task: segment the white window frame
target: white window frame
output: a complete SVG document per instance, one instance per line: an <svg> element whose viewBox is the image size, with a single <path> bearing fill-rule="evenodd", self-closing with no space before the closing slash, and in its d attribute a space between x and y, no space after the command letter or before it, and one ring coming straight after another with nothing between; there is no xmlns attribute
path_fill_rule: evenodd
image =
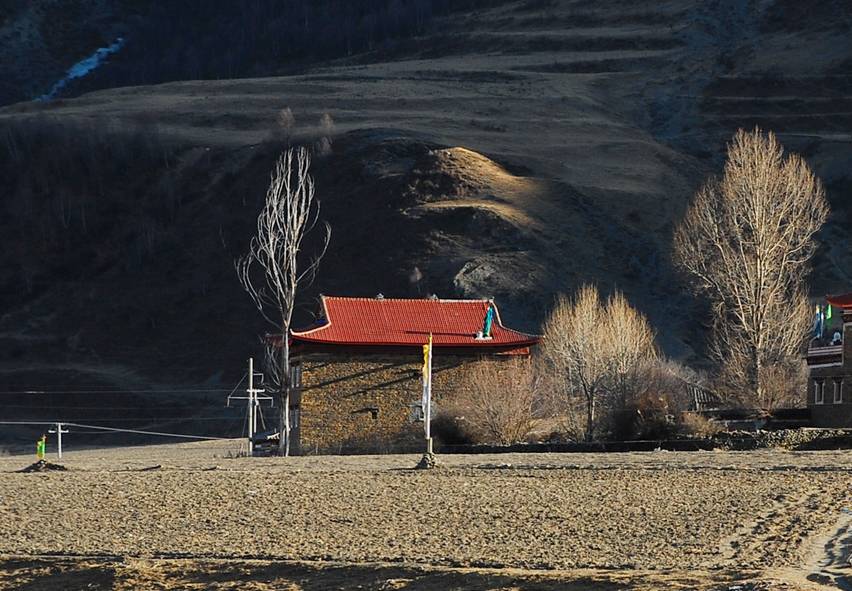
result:
<svg viewBox="0 0 852 591"><path fill-rule="evenodd" d="M843 381L842 378L834 380L833 404L843 404L842 383Z"/></svg>
<svg viewBox="0 0 852 591"><path fill-rule="evenodd" d="M293 364L291 368L290 380L292 389L300 389L302 381L302 368L301 364Z"/></svg>
<svg viewBox="0 0 852 591"><path fill-rule="evenodd" d="M825 391L824 393L825 379L815 379L814 382L815 389L814 390L814 405L823 405L825 400Z"/></svg>

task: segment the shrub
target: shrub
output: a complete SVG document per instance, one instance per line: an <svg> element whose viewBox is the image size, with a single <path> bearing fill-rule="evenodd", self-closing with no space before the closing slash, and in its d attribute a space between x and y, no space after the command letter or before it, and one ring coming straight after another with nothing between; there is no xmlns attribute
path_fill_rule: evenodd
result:
<svg viewBox="0 0 852 591"><path fill-rule="evenodd" d="M697 413L690 412L686 412L681 415L680 428L680 433L689 437L704 438L711 437L721 431L722 427L718 424Z"/></svg>
<svg viewBox="0 0 852 591"><path fill-rule="evenodd" d="M508 359L497 361L482 361L472 366L466 374L458 395L445 408L444 417L451 417L454 431L449 429L445 436L456 436L460 439L465 439L478 443L489 443L505 445L524 441L533 429L535 408L538 400L539 386L530 359ZM449 423L450 419L443 419Z"/></svg>
<svg viewBox="0 0 852 591"><path fill-rule="evenodd" d="M431 427L431 434L443 443L449 445L466 445L476 443L476 439L470 432L463 417L458 415L458 412L454 409L441 409L432 420Z"/></svg>

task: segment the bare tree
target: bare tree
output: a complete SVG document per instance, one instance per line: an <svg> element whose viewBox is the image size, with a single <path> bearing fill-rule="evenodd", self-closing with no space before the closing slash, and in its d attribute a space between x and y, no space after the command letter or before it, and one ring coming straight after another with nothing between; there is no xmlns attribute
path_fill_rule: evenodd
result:
<svg viewBox="0 0 852 591"><path fill-rule="evenodd" d="M453 407L449 412L459 418L463 418L467 426L478 440L505 445L523 441L532 430L539 391L539 380L532 367L532 360L524 358L499 361L482 361L473 365L467 372L458 396L452 401Z"/></svg>
<svg viewBox="0 0 852 591"><path fill-rule="evenodd" d="M241 282L263 317L279 331L281 336L278 361L279 451L280 455L290 455L290 420L289 413L291 386L289 337L293 313L299 288L311 282L330 241L331 229L327 223L322 223L323 233L318 254L301 269L299 265L303 241L318 225L320 205L315 196L314 181L309 172L310 154L304 147L297 150L289 149L278 158L272 173L263 208L258 217L256 234L251 240L249 252L236 261L236 268Z"/></svg>
<svg viewBox="0 0 852 591"><path fill-rule="evenodd" d="M326 113L321 116L319 123L320 137L316 144L317 153L321 156L328 156L332 150L332 137L334 133L335 124L330 114Z"/></svg>
<svg viewBox="0 0 852 591"><path fill-rule="evenodd" d="M586 409L586 440L593 439L596 404L607 374L607 368L603 343L598 333L602 324L602 304L597 288L586 284L578 292L573 301L561 294L544 325L543 354L561 378L562 386L568 395L577 391L585 397Z"/></svg>
<svg viewBox="0 0 852 591"><path fill-rule="evenodd" d="M279 133L284 142L289 146L295 125L295 117L290 107L285 107L278 112L276 118Z"/></svg>
<svg viewBox="0 0 852 591"><path fill-rule="evenodd" d="M644 316L629 305L622 293L616 292L604 304L595 286L586 285L580 288L573 300L561 295L544 325L543 355L558 382L564 396L582 395L586 408L586 440L594 439L597 409L604 397L622 399L626 398L638 365L656 356L653 332Z"/></svg>
<svg viewBox="0 0 852 591"><path fill-rule="evenodd" d="M632 307L621 292L616 292L608 298L605 313L606 317L604 323L606 336L609 340L607 348L610 359L610 373L607 388L621 407L625 406L628 398L641 384L643 372L636 369L648 366L650 361L655 361L657 357L654 332L644 315Z"/></svg>
<svg viewBox="0 0 852 591"><path fill-rule="evenodd" d="M700 189L675 234L675 262L697 279L696 290L708 296L712 302L714 323L711 335L711 352L722 366L724 383L731 391L743 393L751 403L765 407L772 396L766 389L769 368L788 362L797 355L808 330L809 310L806 294L806 281L816 244L813 237L826 220L828 209L823 187L803 159L796 155L786 155L773 133L738 131L730 144L723 176L709 181Z"/></svg>

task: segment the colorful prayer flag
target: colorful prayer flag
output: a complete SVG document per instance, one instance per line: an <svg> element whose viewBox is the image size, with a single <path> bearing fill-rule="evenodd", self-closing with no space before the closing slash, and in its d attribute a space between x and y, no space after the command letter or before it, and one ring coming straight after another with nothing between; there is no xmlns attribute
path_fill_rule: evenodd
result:
<svg viewBox="0 0 852 591"><path fill-rule="evenodd" d="M493 306L489 304L484 321L483 333L483 337L491 337L491 332L493 321Z"/></svg>

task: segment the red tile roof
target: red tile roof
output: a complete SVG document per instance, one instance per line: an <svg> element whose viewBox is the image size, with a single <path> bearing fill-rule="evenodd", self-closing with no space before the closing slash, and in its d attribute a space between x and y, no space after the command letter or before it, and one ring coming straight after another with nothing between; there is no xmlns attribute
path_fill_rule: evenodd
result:
<svg viewBox="0 0 852 591"><path fill-rule="evenodd" d="M826 296L826 300L832 305L839 308L846 310L852 310L852 293L843 294L834 296Z"/></svg>
<svg viewBox="0 0 852 591"><path fill-rule="evenodd" d="M485 347L528 346L538 343L539 337L519 332L502 326L496 305L487 300L393 299L336 297L322 296L324 323L318 326L291 332L294 342L353 345L398 346L419 346L426 343L431 332L435 347ZM494 306L494 319L490 339L476 339L476 333L482 329L489 304Z"/></svg>

